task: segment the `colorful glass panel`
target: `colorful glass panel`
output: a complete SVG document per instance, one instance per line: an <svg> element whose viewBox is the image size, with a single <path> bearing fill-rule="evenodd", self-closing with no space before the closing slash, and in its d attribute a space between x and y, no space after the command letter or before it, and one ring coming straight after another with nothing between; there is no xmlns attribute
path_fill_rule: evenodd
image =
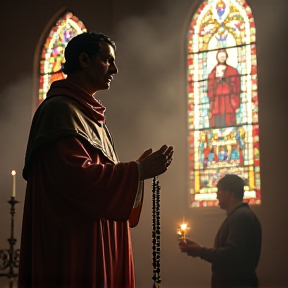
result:
<svg viewBox="0 0 288 288"><path fill-rule="evenodd" d="M62 65L64 62L64 50L69 40L75 36L82 33L87 31L83 23L74 15L70 12L66 12L62 17L60 17L50 31L48 36L46 39L41 52L40 58L39 75L40 75L39 82L39 104L44 100L52 82L56 80L64 79L65 75L61 72Z"/></svg>
<svg viewBox="0 0 288 288"><path fill-rule="evenodd" d="M190 164L189 169L191 207L215 206L219 204L216 198L217 189L215 186L219 179L228 173L238 174L246 181L244 199L251 204L257 204L261 203L260 183L258 112L256 42L255 25L251 9L244 0L206 0L201 5L191 21L188 36L188 118L189 160Z"/></svg>

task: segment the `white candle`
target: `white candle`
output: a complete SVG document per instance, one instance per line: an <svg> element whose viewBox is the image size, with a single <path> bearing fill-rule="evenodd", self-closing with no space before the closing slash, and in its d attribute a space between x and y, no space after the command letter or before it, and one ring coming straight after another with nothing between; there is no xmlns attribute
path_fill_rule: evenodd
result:
<svg viewBox="0 0 288 288"><path fill-rule="evenodd" d="M16 195L16 171L14 170L12 170L11 174L13 178L12 194L12 198L13 196L15 199Z"/></svg>

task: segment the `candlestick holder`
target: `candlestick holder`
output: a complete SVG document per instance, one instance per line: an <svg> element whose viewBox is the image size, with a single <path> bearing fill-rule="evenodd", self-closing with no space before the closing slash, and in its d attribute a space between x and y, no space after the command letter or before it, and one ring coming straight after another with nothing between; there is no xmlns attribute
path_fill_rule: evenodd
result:
<svg viewBox="0 0 288 288"><path fill-rule="evenodd" d="M16 273L14 269L19 267L20 249L15 249L14 247L17 241L17 240L14 236L14 221L15 209L15 205L20 202L15 200L15 197L11 197L11 199L7 202L11 205L10 209L11 219L11 225L10 236L11 237L6 240L9 242L9 249L4 249L0 250L0 270L8 270L7 273L0 273L0 277L8 277L10 280L10 287L12 287L13 283L13 279L17 277L19 273Z"/></svg>

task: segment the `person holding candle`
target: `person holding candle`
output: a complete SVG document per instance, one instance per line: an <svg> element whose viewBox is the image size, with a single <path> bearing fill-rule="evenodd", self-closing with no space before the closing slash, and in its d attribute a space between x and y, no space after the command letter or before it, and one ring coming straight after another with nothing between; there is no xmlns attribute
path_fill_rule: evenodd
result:
<svg viewBox="0 0 288 288"><path fill-rule="evenodd" d="M115 62L115 43L102 33L86 32L71 39L65 50L65 62L63 72L68 75L66 79L53 82L45 100L38 108L33 119L27 147L23 176L27 181L21 243L19 275L19 287L24 288L53 288L90 288L135 288L132 247L130 237L130 227L134 227L138 224L143 200L143 181L165 172L172 161L173 147L165 145L153 153L151 148L142 154L137 161L121 163L117 156L112 137L105 123L104 106L93 96L97 91L109 89L114 75L118 72Z"/></svg>
<svg viewBox="0 0 288 288"><path fill-rule="evenodd" d="M211 288L228 288L240 287L238 288L258 287L258 279L255 271L257 267L260 256L262 236L261 225L258 219L247 203L243 203L244 189L244 183L243 179L236 175L232 174L227 174L217 182L217 186L218 190L217 195L219 202L219 206L227 212L227 216L220 228L215 239L213 248L207 248L187 238L179 240L179 247L181 251L193 257L198 257L212 264Z"/></svg>

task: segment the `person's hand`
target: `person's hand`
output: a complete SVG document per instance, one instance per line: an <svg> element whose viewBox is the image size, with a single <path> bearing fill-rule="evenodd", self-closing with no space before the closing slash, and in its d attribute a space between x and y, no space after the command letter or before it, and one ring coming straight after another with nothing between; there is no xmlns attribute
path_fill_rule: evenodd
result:
<svg viewBox="0 0 288 288"><path fill-rule="evenodd" d="M178 244L181 251L181 252L186 253L190 256L195 257L200 257L201 255L202 246L195 242L186 238L185 239L181 239Z"/></svg>
<svg viewBox="0 0 288 288"><path fill-rule="evenodd" d="M142 167L141 180L145 180L164 173L165 172L172 161L172 157L174 152L172 146L168 147L167 145L163 145L160 149L154 152L153 153L151 148L147 150L142 154L138 160Z"/></svg>
<svg viewBox="0 0 288 288"><path fill-rule="evenodd" d="M138 158L138 162L142 160L143 160L152 153L152 148L151 148L147 150Z"/></svg>

